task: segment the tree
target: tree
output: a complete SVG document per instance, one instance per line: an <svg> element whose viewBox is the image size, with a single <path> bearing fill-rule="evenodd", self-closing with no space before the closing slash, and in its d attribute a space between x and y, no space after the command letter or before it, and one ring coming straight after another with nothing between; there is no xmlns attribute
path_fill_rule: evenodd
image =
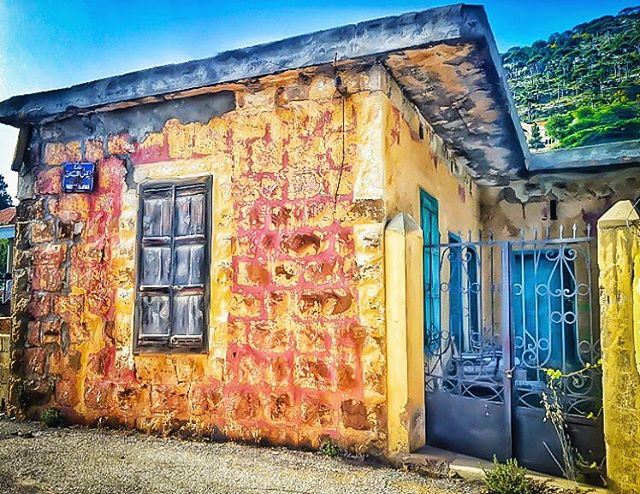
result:
<svg viewBox="0 0 640 494"><path fill-rule="evenodd" d="M13 200L11 196L8 192L8 187L3 175L0 175L0 210L13 206Z"/></svg>
<svg viewBox="0 0 640 494"><path fill-rule="evenodd" d="M542 138L540 130L538 124L534 122L531 128L531 136L528 142L530 147L533 149L539 149L544 148L544 143L542 142Z"/></svg>
<svg viewBox="0 0 640 494"><path fill-rule="evenodd" d="M557 141L554 147L576 146L627 139L640 139L638 116L627 108L612 106L618 103L635 102L640 94L640 7L626 9L617 16L607 16L582 24L562 33L555 33L545 41L538 41L528 46L510 48L502 57L509 82L513 90L515 103L523 121L529 124L546 120L546 129L539 129ZM539 147L541 142L529 133L532 147Z"/></svg>

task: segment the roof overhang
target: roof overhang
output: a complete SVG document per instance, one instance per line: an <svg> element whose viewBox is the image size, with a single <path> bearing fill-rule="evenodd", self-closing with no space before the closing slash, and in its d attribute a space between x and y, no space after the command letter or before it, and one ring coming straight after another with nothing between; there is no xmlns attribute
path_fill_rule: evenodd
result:
<svg viewBox="0 0 640 494"><path fill-rule="evenodd" d="M632 140L565 149L561 149L543 152L533 153L530 160L529 168L530 172L545 173L553 173L563 171L580 171L591 172L601 170L605 168L625 166L637 166L640 162L640 140Z"/></svg>
<svg viewBox="0 0 640 494"><path fill-rule="evenodd" d="M480 6L459 4L359 23L222 53L211 58L157 67L52 91L14 97L0 103L0 122L19 127L39 125L73 116L109 109L120 103L157 101L190 90L253 79L290 70L348 61L384 64L426 119L481 183L495 184L507 181L509 176L525 171L529 154L498 52L484 9Z"/></svg>

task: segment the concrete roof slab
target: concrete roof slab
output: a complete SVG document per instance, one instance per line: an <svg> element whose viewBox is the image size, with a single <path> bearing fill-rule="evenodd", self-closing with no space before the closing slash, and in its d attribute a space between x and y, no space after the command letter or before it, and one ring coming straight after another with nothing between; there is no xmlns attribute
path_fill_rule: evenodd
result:
<svg viewBox="0 0 640 494"><path fill-rule="evenodd" d="M498 183L505 180L507 174L516 174L525 170L528 151L485 12L481 6L459 4L359 23L222 53L210 58L148 69L56 90L14 97L0 103L0 122L19 127L44 124L73 116L114 109L125 104L142 104L175 97L192 90L233 82L241 82L287 71L347 61L385 64L408 96L453 151L467 162L473 176L482 183Z"/></svg>

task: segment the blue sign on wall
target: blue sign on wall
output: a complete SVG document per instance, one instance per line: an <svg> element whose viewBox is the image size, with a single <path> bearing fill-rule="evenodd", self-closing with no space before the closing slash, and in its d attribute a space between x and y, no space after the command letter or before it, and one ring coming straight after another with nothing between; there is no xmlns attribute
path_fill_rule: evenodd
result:
<svg viewBox="0 0 640 494"><path fill-rule="evenodd" d="M62 186L64 192L78 192L83 193L94 191L95 163L65 163L63 171Z"/></svg>

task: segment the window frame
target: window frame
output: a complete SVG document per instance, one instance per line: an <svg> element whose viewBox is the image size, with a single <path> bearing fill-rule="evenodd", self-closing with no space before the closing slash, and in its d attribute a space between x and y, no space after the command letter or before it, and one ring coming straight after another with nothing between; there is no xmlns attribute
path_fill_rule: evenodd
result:
<svg viewBox="0 0 640 494"><path fill-rule="evenodd" d="M138 206L137 217L135 272L133 351L134 355L143 354L208 354L209 338L209 325L211 270L212 221L213 209L212 186L212 177L208 175L194 178L174 180L150 180L138 185L138 192L137 202ZM203 323L202 336L199 343L193 344L188 343L176 344L171 343L173 328L173 314L170 308L170 326L168 338L164 341L154 340L145 343L141 333L142 317L142 303L141 296L145 293L154 293L151 289L144 290L142 281L143 263L143 236L144 206L145 194L150 191L167 189L171 191L172 199L171 236L170 240L171 254L171 282L167 291L172 305L176 290L173 281L173 271L175 267L176 205L176 191L179 189L203 185L205 190L204 211L204 254L203 259L204 271L202 292L203 296Z"/></svg>

